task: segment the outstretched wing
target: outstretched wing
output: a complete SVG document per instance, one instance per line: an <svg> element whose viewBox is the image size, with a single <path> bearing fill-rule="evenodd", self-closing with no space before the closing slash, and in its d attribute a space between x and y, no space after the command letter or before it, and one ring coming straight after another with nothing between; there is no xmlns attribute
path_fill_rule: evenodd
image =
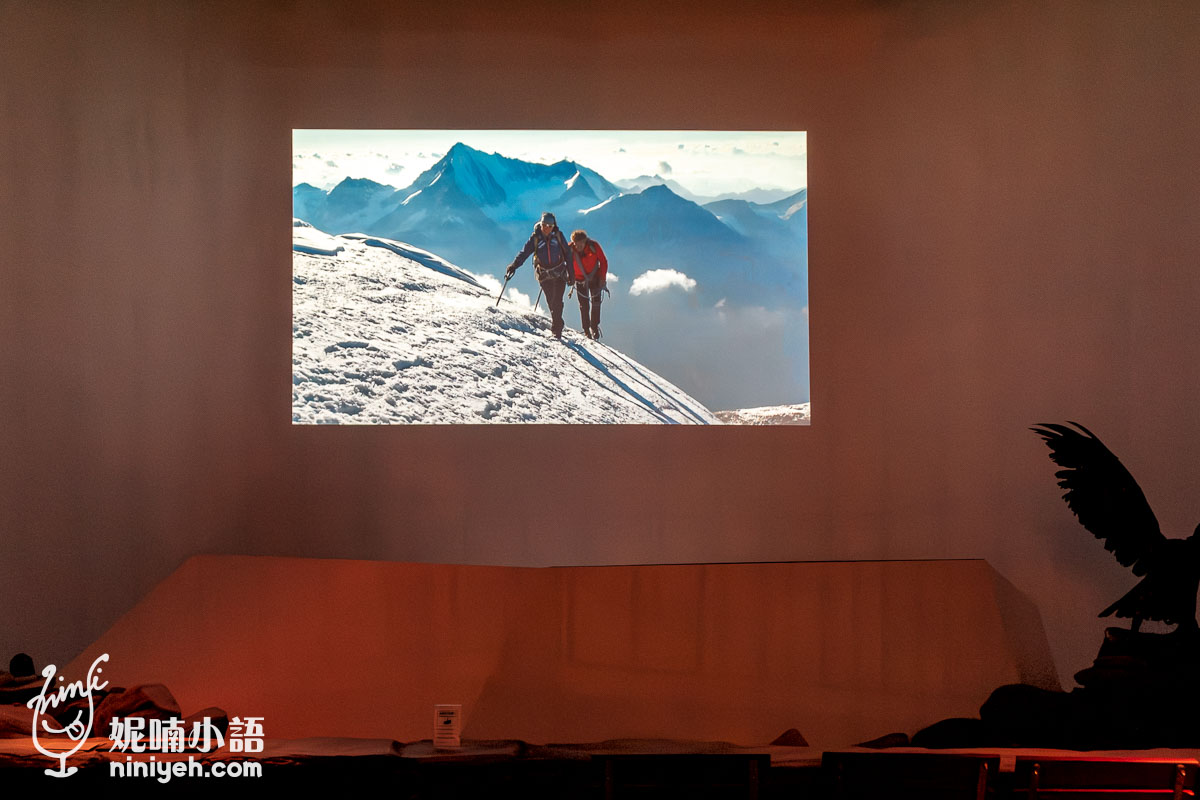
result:
<svg viewBox="0 0 1200 800"><path fill-rule="evenodd" d="M1050 458L1063 469L1055 473L1060 486L1066 490L1063 497L1082 525L1098 538L1104 540L1106 549L1112 552L1123 566L1132 566L1136 575L1144 575L1148 567L1149 556L1165 542L1159 524L1138 484L1119 460L1095 435L1078 423L1071 422L1079 431L1059 424L1040 423L1031 430L1043 437L1051 451Z"/></svg>

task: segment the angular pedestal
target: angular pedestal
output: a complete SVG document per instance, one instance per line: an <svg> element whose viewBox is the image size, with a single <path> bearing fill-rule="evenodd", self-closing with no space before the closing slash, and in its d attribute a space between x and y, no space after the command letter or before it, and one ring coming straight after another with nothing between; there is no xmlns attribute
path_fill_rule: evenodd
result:
<svg viewBox="0 0 1200 800"><path fill-rule="evenodd" d="M913 731L942 717L973 715L994 687L1018 681L1055 689L1058 685L1037 609L982 560L524 568L208 555L190 559L66 668L74 676L102 652L112 656L104 675L116 685L166 683L186 713L217 704L232 715L263 716L268 737L350 736L430 739L435 703L462 703L466 739L517 738L533 742L581 742L630 737L764 744L795 727L815 746L847 745L894 730Z"/></svg>

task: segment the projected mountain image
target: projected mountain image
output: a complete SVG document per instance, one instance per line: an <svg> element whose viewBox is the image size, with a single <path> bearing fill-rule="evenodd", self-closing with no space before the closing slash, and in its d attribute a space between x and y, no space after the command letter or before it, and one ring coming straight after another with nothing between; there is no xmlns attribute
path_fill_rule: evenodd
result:
<svg viewBox="0 0 1200 800"><path fill-rule="evenodd" d="M602 303L601 342L586 339L575 298L564 299L567 352L616 354L634 364L670 397L687 397L686 405L698 414L675 414L666 400L657 415L580 412L575 419L524 407L512 413L476 414L334 414L335 406L299 403L295 421L492 421L689 422L753 424L807 423L808 380L807 333L807 188L771 186L700 194L685 188L686 175L609 176L575 158L524 160L455 141L403 188L356 175L293 186L293 214L314 233L358 235L357 242L375 240L413 251L421 251L469 276L496 301L508 267L545 211L553 212L564 235L581 228L602 246L608 262L607 292ZM329 300L299 282L308 259L328 259L350 270L353 249L344 242L331 254L305 253L303 241L295 250L295 306L311 308ZM532 308L540 289L529 260L506 286L502 311L512 298L527 315L546 315L544 297ZM542 345L558 358L565 347L531 321L528 333L543 332ZM643 410L660 402L636 391ZM398 281L399 272L383 270L376 279ZM301 177L304 154L297 152L295 175ZM370 340L361 332L344 340ZM313 153L332 168L335 160ZM304 350L297 332L295 352ZM401 169L393 162L389 176Z"/></svg>

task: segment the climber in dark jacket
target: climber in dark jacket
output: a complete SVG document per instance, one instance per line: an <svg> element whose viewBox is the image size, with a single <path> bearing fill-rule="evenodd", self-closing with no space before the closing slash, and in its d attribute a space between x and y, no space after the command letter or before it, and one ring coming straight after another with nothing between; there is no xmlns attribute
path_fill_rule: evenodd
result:
<svg viewBox="0 0 1200 800"><path fill-rule="evenodd" d="M534 260L536 277L546 297L552 320L552 334L560 339L564 325L563 313L563 298L567 283L571 278L571 249L562 233L558 228L554 215L545 211L531 236L506 270L506 280L512 278L518 268L532 253Z"/></svg>

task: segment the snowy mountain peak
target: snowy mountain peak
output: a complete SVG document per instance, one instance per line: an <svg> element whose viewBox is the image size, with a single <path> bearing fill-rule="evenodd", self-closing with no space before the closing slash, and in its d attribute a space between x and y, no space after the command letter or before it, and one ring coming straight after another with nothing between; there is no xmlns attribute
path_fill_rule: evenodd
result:
<svg viewBox="0 0 1200 800"><path fill-rule="evenodd" d="M466 170L478 169L491 173L501 162L510 160L497 153L489 154L460 142L453 144L447 151L427 172L437 172L453 166Z"/></svg>
<svg viewBox="0 0 1200 800"><path fill-rule="evenodd" d="M440 182L446 184L442 191L461 193L465 199L483 206L493 206L506 202L509 193L495 175L505 158L497 154L486 154L459 141L437 162L422 174L403 192L407 198L417 191L430 188Z"/></svg>
<svg viewBox="0 0 1200 800"><path fill-rule="evenodd" d="M657 199L660 198L665 201L672 199L683 201L683 199L664 184L657 184L645 188L641 193L644 197Z"/></svg>
<svg viewBox="0 0 1200 800"><path fill-rule="evenodd" d="M360 213L363 208L376 208L395 193L395 188L366 178L351 178L347 177L330 191L326 200L326 212L336 217L340 216L345 220L343 224L353 228L354 222L348 220L360 221L362 217Z"/></svg>
<svg viewBox="0 0 1200 800"><path fill-rule="evenodd" d="M437 169L453 163L463 164L478 160L485 160L498 154L488 154L480 150L471 147L460 141L453 144L439 160L432 169Z"/></svg>
<svg viewBox="0 0 1200 800"><path fill-rule="evenodd" d="M700 203L705 201L705 199L689 191L677 181L662 176L656 173L652 176L642 175L636 178L617 182L629 192L637 193L653 186L664 185L677 195L693 202Z"/></svg>
<svg viewBox="0 0 1200 800"><path fill-rule="evenodd" d="M384 189L391 191L395 191L394 187L379 183L367 178L358 178L346 177L329 192L331 196L335 193L355 192L368 191L372 192Z"/></svg>

